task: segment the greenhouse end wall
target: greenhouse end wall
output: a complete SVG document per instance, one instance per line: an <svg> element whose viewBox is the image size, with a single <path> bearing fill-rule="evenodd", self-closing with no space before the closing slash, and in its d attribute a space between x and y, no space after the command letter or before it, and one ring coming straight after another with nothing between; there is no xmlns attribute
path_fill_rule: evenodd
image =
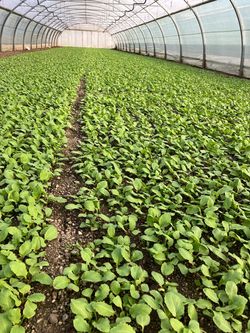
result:
<svg viewBox="0 0 250 333"><path fill-rule="evenodd" d="M115 47L115 45L112 37L109 33L101 31L73 30L75 29L71 30L67 30L63 31L58 40L58 46L84 47L93 48L106 48L111 49Z"/></svg>
<svg viewBox="0 0 250 333"><path fill-rule="evenodd" d="M250 11L250 2L247 0L217 0L188 8L172 14L168 14L163 17L155 19L147 23L143 23L114 33L117 49L181 62L230 74L242 76L250 79L250 17L248 14Z"/></svg>

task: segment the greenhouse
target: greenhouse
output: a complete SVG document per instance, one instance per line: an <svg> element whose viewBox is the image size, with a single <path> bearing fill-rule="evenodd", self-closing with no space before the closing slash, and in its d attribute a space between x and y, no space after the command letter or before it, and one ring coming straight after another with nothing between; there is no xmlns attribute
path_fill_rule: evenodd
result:
<svg viewBox="0 0 250 333"><path fill-rule="evenodd" d="M250 0L0 0L0 333L250 333Z"/></svg>

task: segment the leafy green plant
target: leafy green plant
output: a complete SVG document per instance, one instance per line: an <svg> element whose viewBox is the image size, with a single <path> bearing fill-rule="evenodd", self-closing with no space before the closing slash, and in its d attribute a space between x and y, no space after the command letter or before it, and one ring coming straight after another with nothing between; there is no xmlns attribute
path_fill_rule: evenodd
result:
<svg viewBox="0 0 250 333"><path fill-rule="evenodd" d="M72 103L75 98L77 86L83 73L83 60L75 53L70 50L52 50L46 53L36 53L0 60L0 67L1 74L0 83L1 94L0 109L1 126L0 131L0 275L0 311L1 333L24 333L23 321L35 315L38 303L44 301L45 295L33 293L33 286L38 283L52 286L52 278L41 270L48 265L44 257L46 244L57 237L57 229L47 221L52 213L51 209L45 206L47 199L46 190L53 175L53 167L58 159L61 147L66 143L65 130L68 124L70 111Z"/></svg>
<svg viewBox="0 0 250 333"><path fill-rule="evenodd" d="M249 246L249 171L247 166L249 162L249 101L246 97L249 92L248 82L156 60L107 51L85 50L88 58L87 91L82 116L83 141L75 155L75 169L85 184L73 200L78 210L81 227L100 230L104 236L80 250L79 263L64 271L65 275L73 274L73 281L80 290L93 317L86 318L88 331L96 330L116 332L116 323L121 320L129 326L126 331L142 331L151 325L156 313L159 319L159 332L203 332L205 328L200 320L201 316L218 332L241 332L247 321L248 295L245 291L249 280L248 266ZM116 314L106 318L95 312L91 304L97 301L111 305ZM189 285L186 289L183 284L186 278Z"/></svg>

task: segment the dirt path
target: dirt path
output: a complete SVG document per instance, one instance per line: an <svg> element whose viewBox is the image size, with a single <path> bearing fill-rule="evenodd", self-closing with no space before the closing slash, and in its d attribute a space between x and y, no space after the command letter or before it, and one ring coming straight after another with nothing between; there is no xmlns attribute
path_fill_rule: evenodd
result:
<svg viewBox="0 0 250 333"><path fill-rule="evenodd" d="M79 227L79 222L77 218L78 213L71 211L65 209L65 203L52 203L50 206L53 212L49 222L58 228L58 238L47 245L46 252L46 258L49 264L46 271L52 278L63 273L63 269L73 262L75 253L72 246L78 241L84 244L84 240L91 241L91 234L85 233ZM63 333L61 332L71 333L75 332L72 326L72 322L70 315L69 304L72 292L68 290L55 290L51 287L39 285L35 292L43 292L46 296L46 302L39 304L36 316L29 320L26 327L28 333ZM81 140L80 108L84 97L84 93L85 85L82 79L78 91L77 98L73 106L71 116L71 127L66 130L67 144L63 151L64 157L61 174L53 179L49 194L56 196L61 196L65 198L70 202L70 197L76 194L83 185L81 180L73 169L73 154Z"/></svg>
<svg viewBox="0 0 250 333"><path fill-rule="evenodd" d="M49 50L53 48L58 48L57 45L56 47L52 47L40 48L29 50L22 50L10 51L6 51L0 52L0 58L4 58L17 55L21 54L25 54L30 53L44 51Z"/></svg>

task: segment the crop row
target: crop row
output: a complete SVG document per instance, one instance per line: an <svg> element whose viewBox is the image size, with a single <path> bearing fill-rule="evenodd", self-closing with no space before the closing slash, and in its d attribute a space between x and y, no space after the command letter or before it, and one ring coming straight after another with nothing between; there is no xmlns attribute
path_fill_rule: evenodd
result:
<svg viewBox="0 0 250 333"><path fill-rule="evenodd" d="M249 219L250 151L249 128L249 83L157 60L106 51L87 51L88 71L86 76L87 94L82 114L84 139L75 156L75 167L85 184L71 203L65 207L70 210L78 210L81 227L99 231L99 238L84 247L79 246L79 261L64 269L64 276L58 276L54 282L55 288L60 289L75 284L76 295L71 301L71 311L75 315L74 326L78 332L158 332L162 333L237 332L249 331L248 312L250 292L249 271Z"/></svg>
<svg viewBox="0 0 250 333"><path fill-rule="evenodd" d="M24 319L30 319L35 313L38 302L44 301L45 297L42 293L33 293L33 287L35 283L50 285L52 281L51 277L41 270L48 265L44 257L47 242L57 237L57 231L54 226L46 224L46 219L51 215L51 209L44 206L46 199L46 188L52 175L52 167L55 163L59 155L60 148L66 142L65 134L72 102L76 95L76 88L82 75L81 68L85 60L81 57L82 51L58 50L52 51L0 60L0 117L1 121L0 132L0 313L1 333L23 333L25 328L21 325Z"/></svg>
<svg viewBox="0 0 250 333"><path fill-rule="evenodd" d="M250 219L249 198L250 178L249 101L248 97L250 87L248 82L158 60L103 50L58 49L47 52L1 60L0 100L0 115L3 120L0 130L0 311L1 333L24 333L22 322L35 314L38 302L44 301L44 295L32 292L35 283L52 284L56 290L70 288L73 294L70 305L76 332L130 333L143 331L150 333L249 332L248 312L250 292L249 275L250 258L249 253L249 223ZM65 134L71 106L76 94L76 87L84 72L86 80L86 99L81 111L83 140L74 156L74 167L84 183L78 194L65 203L66 209L78 212L79 226L98 235L94 241L86 245L76 244L80 257L53 280L43 269L49 264L44 259L46 243L58 236L55 227L46 223L52 211L46 206L47 200L46 191L51 177L60 171L52 169L61 156L59 152L65 141Z"/></svg>

